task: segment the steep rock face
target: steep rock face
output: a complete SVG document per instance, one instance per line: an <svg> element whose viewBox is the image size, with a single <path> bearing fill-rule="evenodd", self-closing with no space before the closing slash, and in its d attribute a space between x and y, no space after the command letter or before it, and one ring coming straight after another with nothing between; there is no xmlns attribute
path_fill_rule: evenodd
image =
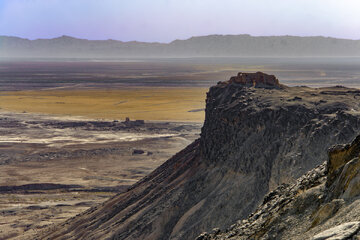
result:
<svg viewBox="0 0 360 240"><path fill-rule="evenodd" d="M360 135L352 143L345 145L339 145L334 147L329 150L329 157L327 162L317 167L298 179L296 183L292 185L283 185L271 192L265 197L263 202L253 214L246 220L239 221L223 232L219 230L210 234L204 233L198 237L198 240L221 239L307 239L319 240L332 239L360 239L360 153Z"/></svg>
<svg viewBox="0 0 360 240"><path fill-rule="evenodd" d="M327 180L326 185L328 189L329 194L329 198L341 198L345 199L352 198L360 194L360 158L359 160L360 152L360 135L351 144L343 145L338 145L333 148L329 149L328 169Z"/></svg>
<svg viewBox="0 0 360 240"><path fill-rule="evenodd" d="M275 77L261 73L244 74L240 76L246 80L235 80L219 84L211 88L207 96L206 119L201 134L201 138L173 157L148 176L133 186L130 190L111 199L100 206L93 208L61 225L46 231L38 238L68 239L192 239L204 231L208 231L215 227L224 227L239 219L246 218L257 206L268 191L285 182L291 182L316 165L326 160L326 149L335 143L347 142L354 137L360 128L359 104L357 99L360 95L360 91L340 87L317 89L302 87L290 88L279 84Z"/></svg>
<svg viewBox="0 0 360 240"><path fill-rule="evenodd" d="M207 104L205 121L201 135L201 148L203 157L209 165L221 165L235 171L245 173L256 173L256 179L264 179L266 187L273 188L282 183L293 180L301 176L305 171L326 160L326 151L328 147L339 142L349 141L359 130L359 109L360 105L357 99L360 95L360 91L337 87L326 89L314 89L303 87L296 87L290 88L285 86L281 89L245 88L235 82L227 85L222 84L212 87L207 97Z"/></svg>

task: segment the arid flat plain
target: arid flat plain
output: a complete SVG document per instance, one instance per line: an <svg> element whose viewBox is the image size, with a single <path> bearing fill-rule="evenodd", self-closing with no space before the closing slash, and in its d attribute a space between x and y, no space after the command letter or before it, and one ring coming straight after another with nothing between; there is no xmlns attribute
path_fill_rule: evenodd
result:
<svg viewBox="0 0 360 240"><path fill-rule="evenodd" d="M72 217L122 191L143 177L198 137L204 117L205 99L208 88L219 81L223 81L240 71L245 72L263 71L277 76L280 82L291 86L298 85L305 85L313 87L339 85L354 87L360 87L360 58L300 58L277 59L273 58L217 58L209 59L197 58L195 59L144 59L99 61L95 60L53 59L0 61L0 239L27 239L37 231ZM124 121L127 116L131 121Z"/></svg>
<svg viewBox="0 0 360 240"><path fill-rule="evenodd" d="M79 116L91 119L107 119L109 120L130 118L131 119L173 121L202 122L204 118L205 97L207 88L159 87L160 88L148 87L143 88L137 87L128 88L124 87L120 89L110 89L104 90L100 89L78 90L43 90L13 91L3 93L0 97L0 108L7 111L53 114L63 116Z"/></svg>
<svg viewBox="0 0 360 240"><path fill-rule="evenodd" d="M44 60L32 61L26 60L0 61L0 110L22 112L53 114L64 116L80 116L93 119L124 119L128 117L134 119L172 121L203 122L204 118L205 97L208 88L217 82L226 80L240 71L245 72L261 71L276 75L281 82L290 86L299 85L304 85L312 87L340 85L351 87L360 87L360 58L212 58L195 58L193 59L142 59L105 61L87 60Z"/></svg>

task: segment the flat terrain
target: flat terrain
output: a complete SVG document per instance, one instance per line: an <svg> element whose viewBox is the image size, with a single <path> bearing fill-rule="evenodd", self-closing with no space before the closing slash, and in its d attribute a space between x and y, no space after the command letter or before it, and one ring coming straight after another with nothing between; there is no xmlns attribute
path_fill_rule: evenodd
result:
<svg viewBox="0 0 360 240"><path fill-rule="evenodd" d="M128 116L132 119L202 122L204 118L205 94L209 87L220 81L228 80L230 76L236 75L239 71L246 72L262 71L277 76L281 83L291 86L304 85L313 87L341 85L349 87L360 87L360 58L218 58L164 59L142 59L98 61L91 59L76 60L72 59L39 59L35 61L23 60L12 61L0 59L0 108L7 111L43 113L70 116L80 116L93 119L124 119Z"/></svg>
<svg viewBox="0 0 360 240"><path fill-rule="evenodd" d="M19 237L26 239L33 233L51 224L61 222L114 195L125 190L134 183L149 173L155 168L197 138L202 124L190 123L146 122L133 121L125 122L80 120L72 118L62 118L45 115L21 114L1 112L0 125L0 239Z"/></svg>
<svg viewBox="0 0 360 240"><path fill-rule="evenodd" d="M360 83L360 58L352 57L332 58L258 58L190 58L168 59L114 59L106 61L99 61L95 59L20 59L16 60L0 59L0 91L52 89L88 89L92 88L99 89L117 89L130 86L145 87L203 87L207 88L217 83L228 79L239 72L253 72L260 71L277 76L282 83L290 86L305 85L314 87L338 85L344 85L350 87L358 87Z"/></svg>
<svg viewBox="0 0 360 240"><path fill-rule="evenodd" d="M205 99L208 88L185 88L181 87L175 88L163 87L155 88L151 87L141 88L138 87L134 88L126 88L111 90L102 90L94 89L86 90L82 89L78 90L63 90L21 91L3 92L0 96L0 108L7 111L25 112L29 112L73 116L80 116L92 119L124 119L129 116L131 119L173 121L203 122L204 118Z"/></svg>

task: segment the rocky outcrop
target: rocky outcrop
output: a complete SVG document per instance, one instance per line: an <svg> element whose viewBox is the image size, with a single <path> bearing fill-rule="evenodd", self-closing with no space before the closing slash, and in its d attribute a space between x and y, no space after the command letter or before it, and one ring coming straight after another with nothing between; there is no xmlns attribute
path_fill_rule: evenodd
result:
<svg viewBox="0 0 360 240"><path fill-rule="evenodd" d="M223 82L220 83L223 84L239 84L250 87L254 87L273 88L280 88L284 86L281 86L278 79L273 75L269 75L261 72L251 73L245 73L239 72L237 76L235 76L231 77L229 81Z"/></svg>
<svg viewBox="0 0 360 240"><path fill-rule="evenodd" d="M348 222L332 228L318 234L311 239L314 240L327 240L325 239L331 240L329 239L336 240L349 239L353 237L360 229L360 222Z"/></svg>
<svg viewBox="0 0 360 240"><path fill-rule="evenodd" d="M328 169L328 175L326 184L329 189L331 193L333 198L335 197L337 198L341 196L346 197L351 197L360 193L360 179L356 179L355 177L360 175L360 163L359 159L360 149L360 135L351 144L343 145L338 145L334 147L329 150Z"/></svg>
<svg viewBox="0 0 360 240"><path fill-rule="evenodd" d="M308 174L290 195L282 195L288 187L280 184L296 182L298 177L327 159L326 151L332 144L349 142L360 131L360 107L357 99L360 95L358 90L339 87L316 89L304 87L288 87L280 85L275 77L261 73L249 74L242 73L228 82L219 84L211 88L207 95L205 120L200 139L195 142L166 162L152 173L125 192L111 199L100 206L93 208L61 225L44 232L41 238L62 239L191 239L205 231L209 231L215 227L225 228L237 220L246 218L260 203L269 190L277 190L266 197L267 207L278 196L284 196L275 209L279 208L295 195L318 183L325 173L325 165ZM300 212L304 211L307 201L317 203L322 196L308 193L296 209ZM338 205L332 207L336 209Z"/></svg>
<svg viewBox="0 0 360 240"><path fill-rule="evenodd" d="M329 156L327 162L312 170L297 180L296 184L290 185L283 185L271 192L265 197L261 206L246 220L239 221L223 232L219 230L210 234L204 233L198 237L198 240L218 239L311 239L315 240L336 239L340 240L344 239L360 239L360 193L359 189L360 183L360 135L351 144L343 145L337 145L329 150Z"/></svg>

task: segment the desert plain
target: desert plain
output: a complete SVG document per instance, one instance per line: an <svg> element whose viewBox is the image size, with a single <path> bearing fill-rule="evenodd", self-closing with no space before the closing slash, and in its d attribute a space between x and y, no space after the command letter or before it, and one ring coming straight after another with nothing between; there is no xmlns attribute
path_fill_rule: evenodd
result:
<svg viewBox="0 0 360 240"><path fill-rule="evenodd" d="M209 87L220 81L226 80L240 71L245 72L263 71L277 76L282 83L292 86L305 85L312 87L342 85L353 87L360 87L360 58L326 59L227 58L209 59L195 58L191 59L138 59L126 60L122 59L105 61L64 59L39 59L35 61L27 59L7 60L0 60L0 239L29 239L36 232L77 215L90 207L103 202L112 196L124 191L134 183L152 171L173 155L198 138L204 117L206 93Z"/></svg>

